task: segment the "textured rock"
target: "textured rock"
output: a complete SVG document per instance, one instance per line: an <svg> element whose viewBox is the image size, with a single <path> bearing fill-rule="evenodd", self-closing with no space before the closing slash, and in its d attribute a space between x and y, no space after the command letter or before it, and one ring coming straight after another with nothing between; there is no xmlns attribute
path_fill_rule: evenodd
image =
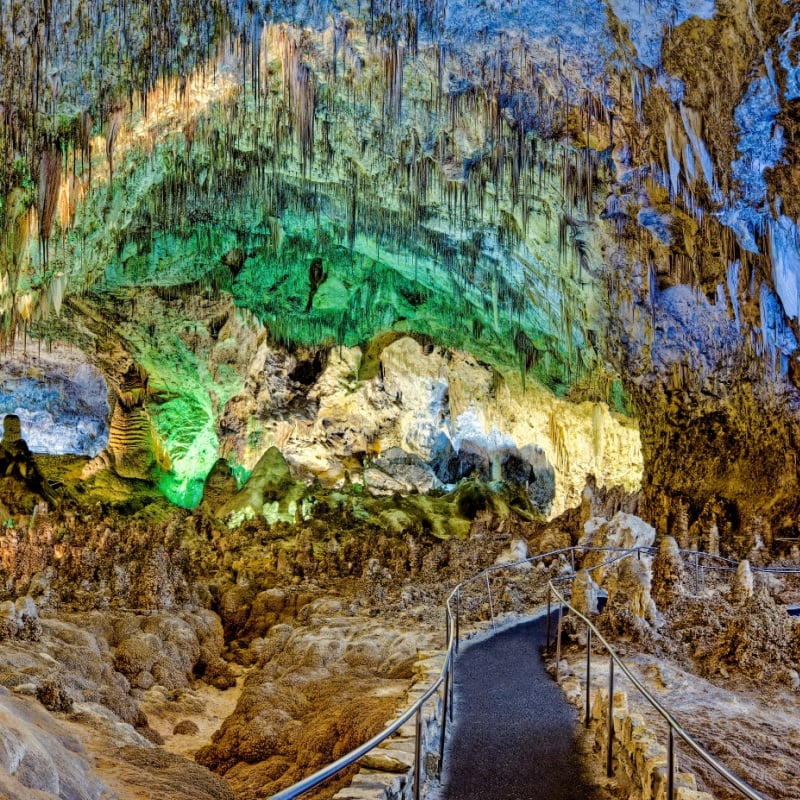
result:
<svg viewBox="0 0 800 800"><path fill-rule="evenodd" d="M128 766L130 772L140 775L138 781L129 776L127 781L130 791L147 791L161 794L177 800L233 800L234 794L223 780L203 769L187 758L157 748L121 747L118 752L122 763Z"/></svg>
<svg viewBox="0 0 800 800"><path fill-rule="evenodd" d="M390 448L370 461L371 470L365 471L364 480L365 484L373 491L380 487L381 472L395 484L391 491L402 491L406 493L417 491L424 493L441 485L433 469L420 457L404 451L400 448ZM389 486L384 486L385 491L389 491Z"/></svg>
<svg viewBox="0 0 800 800"><path fill-rule="evenodd" d="M763 200L774 195L773 175L786 176L788 167L777 140L784 138L781 123L791 99L770 76L770 36L785 37L792 15L784 3L764 4L753 14L743 13L736 3L687 19L673 37L675 22L662 19L644 25L634 4L613 4L630 29L656 31L647 37L666 80L641 106L648 126L635 135L645 159L661 165L664 181L655 191L639 192L632 182L620 194L634 201L634 214L646 207L650 220L669 212L668 230L649 225L646 259L626 256L615 262L625 270L624 291L617 295L625 309L621 318L612 322L616 354L641 414L647 513L661 532L681 538L662 514L662 492L670 502L687 501L690 525L712 500L727 508L724 518L734 531L719 527L721 541L732 541L741 523L758 513L776 524L796 493L797 471L787 453L795 449L797 389L790 365L796 351L796 293L791 290L798 243L784 240L788 225L782 210L769 211ZM698 215L687 197L697 191L718 213ZM758 229L771 229L772 246L758 246ZM775 424L765 427L751 424L754 419L769 419ZM764 349L753 343L768 329ZM610 246L630 254L625 244ZM635 156L626 169L636 168Z"/></svg>
<svg viewBox="0 0 800 800"><path fill-rule="evenodd" d="M559 511L576 496L588 472L594 472L602 483L622 483L632 488L638 485L638 449L636 428L624 425L599 404L570 405L528 385L525 391L514 374L500 376L467 355L423 346L411 337L399 337L380 353L380 373L373 378L358 380L359 366L367 356L357 349L338 348L330 351L303 400L290 376L291 356L262 347L253 363L252 374L260 380L227 404L221 426L222 450L249 467L263 453L241 434L249 430L262 447L274 441L297 473L320 478L326 485L338 485L346 475L380 492L426 490L440 482L450 483L474 473L485 480L507 479L527 487L532 504L543 512ZM302 402L306 405L303 413L293 412ZM271 389L256 389L269 380Z"/></svg>
<svg viewBox="0 0 800 800"><path fill-rule="evenodd" d="M308 512L304 504L307 495L306 484L293 480L288 464L277 447L271 447L260 459L242 488L233 498L216 510L216 516L227 521L230 526L234 527L246 520L262 515L272 522L279 521L295 522Z"/></svg>
<svg viewBox="0 0 800 800"><path fill-rule="evenodd" d="M521 539L515 539L510 541L507 547L502 550L495 560L494 564L507 564L519 562L527 558L529 554L527 542Z"/></svg>
<svg viewBox="0 0 800 800"><path fill-rule="evenodd" d="M79 349L53 343L49 349L25 352L16 347L0 368L0 413L17 417L21 428L16 433L26 440L32 451L62 454L69 453L96 456L106 444L108 433L108 408L106 383L101 373Z"/></svg>
<svg viewBox="0 0 800 800"><path fill-rule="evenodd" d="M630 711L627 692L614 692L613 723L614 737L612 753L612 767L617 784L630 794L648 800L656 800L665 796L668 781L666 768L668 761L666 748L647 725L641 715ZM605 763L608 750L608 692L600 688L595 695L592 710L592 720L595 732L596 746L601 759ZM695 777L690 773L676 773L675 778L676 798L684 797L688 800L714 800L710 794L696 791Z"/></svg>
<svg viewBox="0 0 800 800"><path fill-rule="evenodd" d="M593 517L586 522L579 543L580 547L601 548L630 549L641 547L646 548L653 544L655 537L655 530L641 518L624 512L617 512L610 520L600 517ZM611 558L608 552L590 552L583 559L583 568L593 568L593 579L604 587L607 575L615 576L632 558L613 563L606 567L599 566ZM649 567L650 557L645 555L634 559ZM626 567L626 569L639 569L637 568ZM647 581L649 591L649 577Z"/></svg>
<svg viewBox="0 0 800 800"><path fill-rule="evenodd" d="M656 624L656 608L651 596L651 570L649 560L629 558L622 561L615 577L607 576L603 584L608 592L608 602L606 607L609 615L613 615L615 609L623 607L639 618L647 621L652 624Z"/></svg>
<svg viewBox="0 0 800 800"><path fill-rule="evenodd" d="M218 459L214 466L206 478L203 490L203 505L213 513L227 502L231 500L238 490L237 482L228 463L223 459Z"/></svg>
<svg viewBox="0 0 800 800"><path fill-rule="evenodd" d="M398 750L379 748L364 756L360 761L361 766L370 769L393 773L405 773L414 765L414 754Z"/></svg>
<svg viewBox="0 0 800 800"><path fill-rule="evenodd" d="M581 569L577 573L572 585L572 592L571 603L577 611L587 616L597 615L598 611L598 595L599 587L592 578L591 573L585 569Z"/></svg>
<svg viewBox="0 0 800 800"><path fill-rule="evenodd" d="M138 786L152 779L154 790L176 798L198 786L209 795L221 789L181 762L165 761L160 753L133 753L148 741L180 749L179 738L201 745L191 734L174 734L175 724L194 717L187 713L196 703L197 680L213 687L233 687L242 669L221 655L252 668L232 716L210 747L208 763L225 772L240 797L256 797L315 767L384 725L410 680L420 646L441 634L438 599L442 586L494 562L504 549L513 559L525 552L527 536L533 527L523 493L464 480L452 495L371 498L354 484L345 492L318 492L319 506L310 519L296 526L255 518L231 530L201 509L192 514L154 502L129 515L98 504L80 515L68 507L39 508L18 528L6 530L3 540L4 591L18 590L2 609L17 630L17 619L38 620L42 630L38 643L19 637L1 646L4 669L0 680L39 698L58 714L71 702L81 729L97 731L100 725L126 749L102 759L130 778L139 764ZM296 482L277 450L255 475L259 492ZM375 517L364 519L349 510L367 508L370 501L387 514L405 514L421 523L395 535ZM531 604L529 581L523 576L495 599L497 614ZM108 753L106 741L93 743L93 752ZM324 596L333 587L346 589L341 597ZM427 681L433 664L419 667ZM464 604L464 615L482 611ZM202 602L220 615L197 607Z"/></svg>
<svg viewBox="0 0 800 800"><path fill-rule="evenodd" d="M2 443L4 447L12 447L22 438L21 431L21 425L19 417L14 414L7 414L3 419L3 430Z"/></svg>
<svg viewBox="0 0 800 800"><path fill-rule="evenodd" d="M199 728L195 722L190 720L183 720L176 725L173 730L173 735L195 735L199 732Z"/></svg>
<svg viewBox="0 0 800 800"><path fill-rule="evenodd" d="M440 442L450 477L474 466L460 430L479 420L479 450L494 455L482 440L510 437L514 448L541 447L557 478L552 510L562 512L592 470L601 482L637 484L640 460L626 426L609 408L632 411L629 392L642 418L647 515L662 534L675 534L667 507L680 498L691 526L711 502L724 508L715 536L738 547L742 522L758 515L779 529L796 511L798 276L796 173L796 21L792 4L768 0L751 9L739 3L650 4L573 2L569 14L552 14L543 0L525 0L518 19L501 5L456 5L409 27L403 10L386 11L392 45L371 46L371 11L349 8L347 21L321 13L299 25L284 6L272 8L267 36L251 37L264 20L256 7L172 6L158 21L181 32L146 76L128 68L142 59L137 31L149 4L136 0L131 15L112 8L107 24L122 44L113 54L82 35L78 18L51 4L45 21L21 12L6 46L3 106L18 108L21 128L1 156L9 278L1 286L4 346L29 335L74 341L114 379L133 361L155 376L150 419L168 441L173 471L158 478L171 497L191 506L220 451L247 471L272 444L312 475L334 484L394 444L422 456ZM506 64L508 47L531 58L501 110L484 58ZM203 80L222 31L248 44L213 87ZM107 81L148 98L159 124L141 123L125 102L107 109ZM314 388L337 356L344 395L339 403ZM184 108L155 85L184 63ZM417 48L417 35L454 44L452 70L430 48ZM412 336L431 364L408 358L396 346ZM351 113L381 85L381 113ZM63 48L28 47L58 29ZM570 420L555 395L586 405ZM265 77L247 66L272 58L277 69ZM255 152L274 154L269 181ZM302 87L274 78L280 73L306 76ZM60 76L49 93L39 91L43 74ZM516 407L515 413L500 413L508 386ZM542 511L551 500L549 487L532 498ZM253 107L249 73L266 103ZM55 139L74 168L63 174ZM326 105L343 113L322 119L322 85ZM524 401L533 386L548 402ZM88 79L75 64L98 63ZM227 112L208 115L224 96ZM308 203L306 179L320 201ZM88 146L102 132L106 148ZM435 110L416 99L437 97Z"/></svg>
<svg viewBox="0 0 800 800"><path fill-rule="evenodd" d="M736 571L735 576L731 585L731 598L734 602L743 603L752 597L754 593L754 577L748 561L743 559L738 565Z"/></svg>
<svg viewBox="0 0 800 800"><path fill-rule="evenodd" d="M655 537L655 531L652 527L639 517L619 511L609 520L599 519L590 521L585 527L586 535L581 541L581 546L602 547L629 549L640 547L646 548L653 544Z"/></svg>
<svg viewBox="0 0 800 800"><path fill-rule="evenodd" d="M171 464L154 432L146 403L148 392L148 377L143 370L131 368L121 377L109 424L108 442L105 449L94 459L85 466L82 474L85 479L104 469L111 469L120 478L146 480L152 479L154 468L158 465L169 471Z"/></svg>
<svg viewBox="0 0 800 800"><path fill-rule="evenodd" d="M0 688L0 742L0 789L9 800L22 800L28 798L39 800L51 800L57 797L73 797L77 800L98 800L106 795L108 788L96 775L89 764L86 751L77 738L27 700L11 697L7 690Z"/></svg>
<svg viewBox="0 0 800 800"><path fill-rule="evenodd" d="M227 775L234 786L246 787L249 770L233 765L242 761L255 765L280 759L285 764L293 764L282 778L300 777L297 770L312 771L349 750L382 728L391 715L408 682L397 682L398 677L410 674L410 663L414 660L417 642L411 632L388 632L380 621L365 625L365 621L335 613L328 601L315 601L304 608L303 618L314 623L307 629L276 625L265 637L259 666L247 676L235 715L225 722L208 746L199 751L196 760ZM344 664L357 668L358 676L345 677ZM392 763L405 763L407 755L392 756Z"/></svg>
<svg viewBox="0 0 800 800"><path fill-rule="evenodd" d="M671 537L664 537L659 544L659 549L652 565L652 596L654 601L659 608L669 607L678 597L682 596L685 590L685 571L682 558L680 554L677 542Z"/></svg>

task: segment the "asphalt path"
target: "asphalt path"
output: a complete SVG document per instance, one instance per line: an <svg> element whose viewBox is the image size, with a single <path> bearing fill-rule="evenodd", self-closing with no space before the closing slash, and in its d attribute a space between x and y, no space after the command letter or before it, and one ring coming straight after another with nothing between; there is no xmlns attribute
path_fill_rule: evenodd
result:
<svg viewBox="0 0 800 800"><path fill-rule="evenodd" d="M503 630L483 641L461 645L455 664L455 692L454 723L447 737L442 777L441 799L446 800L586 800L593 797L591 785L584 775L575 742L579 727L578 712L567 703L561 690L547 673L540 653L545 637L546 616Z"/></svg>

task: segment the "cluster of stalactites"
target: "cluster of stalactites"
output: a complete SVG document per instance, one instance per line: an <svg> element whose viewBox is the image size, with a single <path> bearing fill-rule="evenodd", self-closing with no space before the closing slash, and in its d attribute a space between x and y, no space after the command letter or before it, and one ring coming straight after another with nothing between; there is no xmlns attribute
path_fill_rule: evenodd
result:
<svg viewBox="0 0 800 800"><path fill-rule="evenodd" d="M714 59L720 70L710 73L701 68L696 76L687 71L686 38L666 39L663 55L685 81L668 82L670 76L627 64L633 116L644 136L642 152L635 154L639 169L634 186L660 214L668 203L672 241L663 242L639 229L636 252L651 274L646 301L653 308L659 285L685 284L696 289L699 301L724 304L739 336L746 367L761 373L765 370L779 378L788 376L790 360L796 357L800 332L796 267L800 260L800 242L797 235L799 220L787 218L782 199L769 188L771 170L784 159L785 131L779 117L790 98L790 59L775 55L791 41L797 18L790 5L778 3L768 12L765 7L744 15L721 12L708 30L716 35L728 30ZM688 367L676 368L673 383L681 387L708 379ZM657 277L653 254L664 244L669 247L668 261L662 256ZM730 45L736 57L727 62L723 50ZM711 51L707 45L697 46L701 60Z"/></svg>
<svg viewBox="0 0 800 800"><path fill-rule="evenodd" d="M63 275L72 254L66 244L55 268L48 244L55 229L65 234L74 221L76 201L104 182L111 198L114 182L126 180L119 151L129 110L146 115L159 92L174 91L180 101L186 91L188 68L213 74L215 61L237 56L241 90L182 124L183 147L154 135L136 140L144 156L168 155L170 167L141 203L144 222L132 218L135 237L184 223L187 208L213 208L212 224L223 222L228 197L242 197L277 230L286 211L310 211L341 227L342 243L353 250L364 236L387 248L430 258L452 278L453 290L490 304L495 324L501 311L515 320L513 342L524 372L541 356L522 327L530 302L540 303L537 314L550 316L549 335L569 353L582 350L578 365L593 363L580 294L590 256L584 229L593 214L600 162L589 142L609 140L611 124L607 99L588 90L560 95L538 69L525 38L505 36L475 56L454 52L439 38L443 14L439 4L373 3L365 25L340 13L330 16L323 34L271 22L263 9L221 4L190 10L174 0L148 4L126 0L107 6L98 2L74 3L77 40L41 57L30 74L40 77L73 50L79 66L98 56L97 19L118 37L117 64L104 65L89 103L79 105L67 132L36 155L38 231L41 255L27 283L41 287L29 294L39 315L49 272ZM533 219L544 221L546 239L557 232L557 250L564 262L558 271L539 263L526 251ZM106 162L92 174L92 133L104 133ZM188 31L197 53L180 63L181 31ZM580 149L554 143L565 134L581 139ZM61 101L74 89L67 72L62 72ZM497 268L498 257L516 265L517 276ZM150 24L137 36L135 26L145 13ZM19 270L7 269L10 284L20 285ZM66 5L53 2L51 15L66 14ZM60 202L69 207L65 215L55 214ZM16 104L38 108L31 97ZM99 277L82 275L82 287ZM60 102L51 91L53 109ZM203 170L194 166L202 155Z"/></svg>
<svg viewBox="0 0 800 800"><path fill-rule="evenodd" d="M20 331L60 310L67 282L65 237L73 226L79 202L92 188L92 137L104 132L109 176L113 177L115 147L126 110L147 105L147 98L161 80L185 76L209 63L226 20L223 0L193 4L172 0L4 0L0 5L0 249L0 346L11 345ZM59 232L62 251L58 266L53 266L53 238Z"/></svg>

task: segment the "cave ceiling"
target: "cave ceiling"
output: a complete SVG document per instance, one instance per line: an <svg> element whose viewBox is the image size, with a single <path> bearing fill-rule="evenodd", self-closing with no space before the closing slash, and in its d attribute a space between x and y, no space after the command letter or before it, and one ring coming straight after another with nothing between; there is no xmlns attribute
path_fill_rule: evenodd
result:
<svg viewBox="0 0 800 800"><path fill-rule="evenodd" d="M63 0L0 0L0 337L3 343L69 341L84 350L118 392L135 369L147 377L151 414L169 449L177 496L216 459L219 416L247 377L236 361L236 337L258 328L273 345L304 352L335 345L377 350L398 336L466 352L501 373L513 372L563 397L600 402L641 420L646 486L702 504L743 496L742 513L787 515L796 487L797 375L800 251L797 149L800 145L800 14L791 2L580 0L465 3L458 0L293 3ZM654 490L651 515L669 514Z"/></svg>

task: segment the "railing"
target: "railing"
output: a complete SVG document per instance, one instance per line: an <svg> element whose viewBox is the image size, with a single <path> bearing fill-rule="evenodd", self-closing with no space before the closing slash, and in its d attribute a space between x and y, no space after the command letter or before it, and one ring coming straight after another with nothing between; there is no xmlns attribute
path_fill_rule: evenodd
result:
<svg viewBox="0 0 800 800"><path fill-rule="evenodd" d="M382 731L360 746L315 773L272 796L271 800L291 800L309 791L353 764L396 732L416 714L415 760L414 773L414 797L418 800L421 771L422 711L425 702L436 693L446 676L450 674L448 663L453 655L449 647L448 652L441 674L429 689L405 712Z"/></svg>
<svg viewBox="0 0 800 800"><path fill-rule="evenodd" d="M686 549L680 549L680 553L683 558L694 562L692 566L709 570L734 572L741 562L730 558L701 551ZM800 574L800 566L795 565L789 566L767 567L760 566L750 563L751 572L766 574ZM649 552L655 553L657 548L647 548ZM701 559L705 562L712 562L700 564Z"/></svg>
<svg viewBox="0 0 800 800"><path fill-rule="evenodd" d="M443 686L437 777L442 773L447 722L452 722L455 657L459 647L462 597L465 587L485 581L490 623L496 629L496 616L490 576L499 571L528 567L537 562L563 558L570 577L574 577L576 553L582 555L593 552L614 554L602 562L589 568L590 572L627 558L654 554L654 548L616 548L569 547L556 550L511 563L495 564L458 583L448 596L445 604L446 616L446 651L442 669L433 684L404 712L381 731L363 744L309 776L272 796L269 800L293 800L316 787L352 765L395 733L415 717L415 754L413 772L413 799L419 800L422 771L423 707ZM588 727L592 634L596 636L610 654L609 754L613 740L613 695L614 663L618 666L634 685L669 724L669 799L673 798L674 762L674 733L678 734L708 764L750 800L765 800L761 796L704 750L649 693L624 664L591 622L571 606L555 587L551 578L547 586L547 626L546 641L549 649L551 638L552 595L557 596L559 605L556 668L557 677L560 658L561 632L564 606L568 608L588 625L586 712L586 723ZM612 769L609 755L608 770Z"/></svg>
<svg viewBox="0 0 800 800"><path fill-rule="evenodd" d="M689 549L680 549L680 554L684 561L693 571L695 594L706 590L706 574L711 573L735 573L741 562L722 556ZM751 563L750 568L751 572L758 575L800 575L800 566L766 567L755 565ZM642 549L652 555L656 553L658 548L653 547Z"/></svg>
<svg viewBox="0 0 800 800"><path fill-rule="evenodd" d="M586 624L587 633L585 708L585 727L590 727L591 660L593 636L597 638L609 655L608 684L608 717L606 767L607 777L613 777L614 716L613 712L615 671L615 664L645 699L667 723L669 727L667 755L668 784L666 797L670 800L674 797L675 759L675 734L681 739L715 772L749 800L765 800L762 796L701 746L659 702L645 687L626 665L591 621L571 605L557 589L554 580L548 582L548 609L554 594L558 601L558 619L556 639L556 680L558 680L561 651L561 639L563 612L565 607ZM545 647L550 648L549 630Z"/></svg>
<svg viewBox="0 0 800 800"><path fill-rule="evenodd" d="M460 636L461 607L462 590L471 584L485 580L491 625L496 629L496 622L490 576L494 572L524 567L539 561L563 557L573 573L575 568L575 553L598 552L629 553L622 548L589 548L571 547L557 550L508 564L496 564L459 583L448 596L446 603L446 652L442 669L438 677L425 693L399 717L365 743L309 776L272 796L271 800L292 800L311 790L353 764L382 743L415 717L414 800L419 800L422 769L422 713L424 705L443 687L438 769L440 775L443 762L447 722L452 720L454 673L454 656L458 651Z"/></svg>

